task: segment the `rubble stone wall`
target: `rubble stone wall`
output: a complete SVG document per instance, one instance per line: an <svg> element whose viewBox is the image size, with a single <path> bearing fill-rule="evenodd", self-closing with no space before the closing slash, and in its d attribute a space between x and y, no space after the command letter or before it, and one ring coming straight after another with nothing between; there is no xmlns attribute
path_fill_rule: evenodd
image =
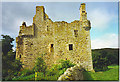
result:
<svg viewBox="0 0 120 82"><path fill-rule="evenodd" d="M57 63L58 60L63 59L69 60L74 63L76 64L81 63L86 63L85 68L86 69L90 71L93 70L92 60L91 49L90 31L91 25L90 27L90 22L91 21L87 20L87 14L85 9L85 5L83 2L80 7L80 20L76 20L70 23L64 22L66 21L61 21L53 22L48 16L45 12L45 10L43 6L37 6L36 9L36 13L34 17L33 18L33 24L30 26L26 26L25 22L24 21L21 27L20 25L20 29L18 37L16 37L16 44L17 42L16 49L16 58L19 58L22 62L24 64L23 67L26 68L32 69L34 66L36 58L40 57L42 53L45 56L42 56L44 60L48 66L49 67L53 64Z"/></svg>

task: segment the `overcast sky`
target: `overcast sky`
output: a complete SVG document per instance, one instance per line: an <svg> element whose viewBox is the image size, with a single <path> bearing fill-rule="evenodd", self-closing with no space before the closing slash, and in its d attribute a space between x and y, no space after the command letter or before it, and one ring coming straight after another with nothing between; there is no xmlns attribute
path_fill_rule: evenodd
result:
<svg viewBox="0 0 120 82"><path fill-rule="evenodd" d="M80 16L79 8L81 3L82 2L2 2L2 34L6 34L9 35L14 38L18 36L19 28L19 27L22 23L24 20L27 24L27 26L31 25L33 21L33 17L35 14L36 10L36 6L43 6L45 7L45 11L51 19L51 20L56 21L62 21L71 22L75 20L79 20ZM91 45L92 49L103 48L117 48L118 46L118 2L87 2L86 5L86 7L88 19L89 20L91 21L91 25L92 27L90 33L91 31ZM15 41L14 44L15 46Z"/></svg>

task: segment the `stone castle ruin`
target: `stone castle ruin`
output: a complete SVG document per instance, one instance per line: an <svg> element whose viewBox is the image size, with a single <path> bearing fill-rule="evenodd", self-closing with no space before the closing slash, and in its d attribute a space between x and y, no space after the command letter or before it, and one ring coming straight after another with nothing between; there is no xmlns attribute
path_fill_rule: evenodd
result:
<svg viewBox="0 0 120 82"><path fill-rule="evenodd" d="M89 71L93 70L92 60L91 49L90 31L91 27L90 22L91 21L87 20L87 15L85 5L85 3L82 3L80 7L80 20L76 20L70 23L64 22L66 21L53 22L48 16L45 12L45 10L43 6L36 6L36 13L34 17L33 18L33 24L30 26L26 26L26 24L24 21L21 27L20 25L20 29L18 37L16 37L16 58L19 58L22 62L24 64L23 67L25 68L32 69L34 66L36 58L40 57L42 53L43 54L44 52L44 55L42 55L44 60L48 66L49 68L52 64L56 64L58 60L62 59L69 60L72 62L72 63L84 65L82 66Z"/></svg>

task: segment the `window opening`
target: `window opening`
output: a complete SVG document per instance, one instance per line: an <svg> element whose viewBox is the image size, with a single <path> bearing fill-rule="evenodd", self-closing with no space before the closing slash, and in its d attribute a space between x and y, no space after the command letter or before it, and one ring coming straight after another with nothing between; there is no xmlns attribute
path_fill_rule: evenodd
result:
<svg viewBox="0 0 120 82"><path fill-rule="evenodd" d="M49 31L48 28L47 26L47 31Z"/></svg>
<svg viewBox="0 0 120 82"><path fill-rule="evenodd" d="M73 50L73 44L69 44L69 50Z"/></svg>
<svg viewBox="0 0 120 82"><path fill-rule="evenodd" d="M74 30L74 34L76 38L78 35L78 30Z"/></svg>
<svg viewBox="0 0 120 82"><path fill-rule="evenodd" d="M47 31L49 31L49 27L47 25Z"/></svg>
<svg viewBox="0 0 120 82"><path fill-rule="evenodd" d="M21 54L20 57L21 59Z"/></svg>
<svg viewBox="0 0 120 82"><path fill-rule="evenodd" d="M85 13L85 11L82 11L82 13Z"/></svg>
<svg viewBox="0 0 120 82"><path fill-rule="evenodd" d="M53 52L54 50L54 44L51 44L50 48L50 52Z"/></svg>
<svg viewBox="0 0 120 82"><path fill-rule="evenodd" d="M51 44L51 48L53 48L53 44Z"/></svg>

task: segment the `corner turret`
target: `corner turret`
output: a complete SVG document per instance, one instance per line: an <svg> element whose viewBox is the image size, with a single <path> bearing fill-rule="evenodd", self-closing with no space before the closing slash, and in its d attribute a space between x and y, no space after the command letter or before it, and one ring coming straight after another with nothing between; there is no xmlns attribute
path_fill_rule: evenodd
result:
<svg viewBox="0 0 120 82"><path fill-rule="evenodd" d="M82 3L80 7L80 20L82 23L82 27L87 31L89 31L91 28L91 24L89 20L87 20L87 14L86 10L85 3Z"/></svg>
<svg viewBox="0 0 120 82"><path fill-rule="evenodd" d="M39 22L43 22L45 18L45 11L44 13L45 10L43 6L36 6L36 13L33 19L33 23L35 23L39 21Z"/></svg>
<svg viewBox="0 0 120 82"><path fill-rule="evenodd" d="M85 3L82 3L80 7L80 20L82 21L83 20L87 20L87 15L85 7Z"/></svg>

